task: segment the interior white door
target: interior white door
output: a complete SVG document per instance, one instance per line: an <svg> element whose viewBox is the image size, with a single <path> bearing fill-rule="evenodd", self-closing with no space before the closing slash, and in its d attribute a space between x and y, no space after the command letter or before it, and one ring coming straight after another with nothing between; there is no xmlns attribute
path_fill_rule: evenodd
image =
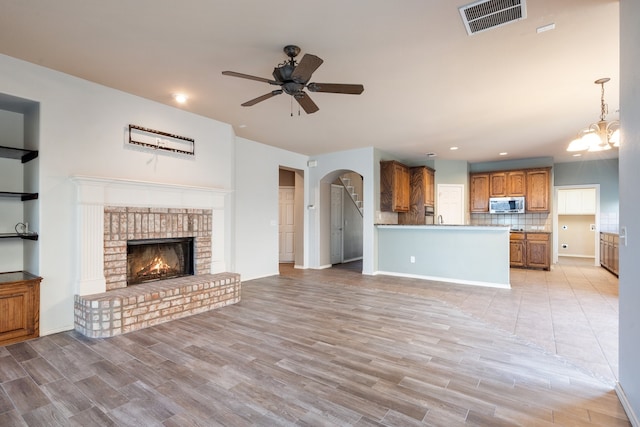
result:
<svg viewBox="0 0 640 427"><path fill-rule="evenodd" d="M294 262L295 223L294 209L295 205L295 187L279 187L279 262Z"/></svg>
<svg viewBox="0 0 640 427"><path fill-rule="evenodd" d="M444 224L464 224L464 185L460 184L437 184L437 191L438 196L437 201L437 216L436 220L442 218Z"/></svg>
<svg viewBox="0 0 640 427"><path fill-rule="evenodd" d="M337 185L331 185L331 191L330 230L330 263L334 264L343 263L343 207L344 187Z"/></svg>

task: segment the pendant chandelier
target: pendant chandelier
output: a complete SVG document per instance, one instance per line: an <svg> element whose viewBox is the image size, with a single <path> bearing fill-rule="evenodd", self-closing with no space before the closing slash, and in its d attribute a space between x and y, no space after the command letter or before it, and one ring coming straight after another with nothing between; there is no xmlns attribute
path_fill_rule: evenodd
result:
<svg viewBox="0 0 640 427"><path fill-rule="evenodd" d="M609 121L606 120L606 115L608 112L608 107L604 100L604 84L610 80L610 78L600 78L593 83L601 85L601 110L600 119L597 123L593 123L586 128L580 131L575 139L568 146L567 151L585 151L594 152L608 150L614 147L619 147L620 140L619 129L619 120Z"/></svg>

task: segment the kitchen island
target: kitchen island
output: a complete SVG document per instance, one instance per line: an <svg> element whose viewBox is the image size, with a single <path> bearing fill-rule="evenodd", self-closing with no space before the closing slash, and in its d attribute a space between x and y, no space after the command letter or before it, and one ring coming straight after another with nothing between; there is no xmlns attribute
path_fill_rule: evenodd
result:
<svg viewBox="0 0 640 427"><path fill-rule="evenodd" d="M509 242L510 228L506 226L427 225L377 225L378 249L378 267L377 274L381 274L471 285L494 287L510 289L509 266Z"/></svg>

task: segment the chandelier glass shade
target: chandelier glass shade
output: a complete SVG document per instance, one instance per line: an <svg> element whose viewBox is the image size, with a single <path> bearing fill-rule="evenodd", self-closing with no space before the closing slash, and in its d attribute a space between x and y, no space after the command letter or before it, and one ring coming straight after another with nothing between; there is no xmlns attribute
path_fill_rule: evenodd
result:
<svg viewBox="0 0 640 427"><path fill-rule="evenodd" d="M601 113L599 121L588 126L587 128L580 131L577 136L568 146L567 151L585 151L594 152L608 150L615 147L619 147L620 143L620 132L618 120L610 121L606 121L606 115L608 111L608 107L604 100L604 84L610 80L609 78L600 78L593 83L601 85Z"/></svg>

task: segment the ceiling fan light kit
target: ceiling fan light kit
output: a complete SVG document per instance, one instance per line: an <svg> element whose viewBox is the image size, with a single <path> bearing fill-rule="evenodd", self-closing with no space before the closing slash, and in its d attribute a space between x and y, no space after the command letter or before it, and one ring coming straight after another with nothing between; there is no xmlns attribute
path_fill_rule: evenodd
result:
<svg viewBox="0 0 640 427"><path fill-rule="evenodd" d="M587 128L580 131L575 139L567 146L567 151L572 152L584 151L595 152L608 150L619 147L620 143L620 132L618 120L606 121L606 115L608 111L608 107L604 100L604 84L608 82L611 78L601 78L593 82L601 86L601 113L599 122L590 124Z"/></svg>
<svg viewBox="0 0 640 427"><path fill-rule="evenodd" d="M309 83L311 76L323 62L322 58L306 53L299 62L294 59L300 52L300 47L293 45L288 45L282 48L288 59L274 68L273 80L232 71L223 71L222 74L261 82L282 87L241 104L241 106L251 106L283 93L290 94L308 115L320 109L304 90L305 88L312 92L319 92L343 94L353 94L358 95L362 93L364 89L363 85L357 84L317 83L313 82Z"/></svg>

